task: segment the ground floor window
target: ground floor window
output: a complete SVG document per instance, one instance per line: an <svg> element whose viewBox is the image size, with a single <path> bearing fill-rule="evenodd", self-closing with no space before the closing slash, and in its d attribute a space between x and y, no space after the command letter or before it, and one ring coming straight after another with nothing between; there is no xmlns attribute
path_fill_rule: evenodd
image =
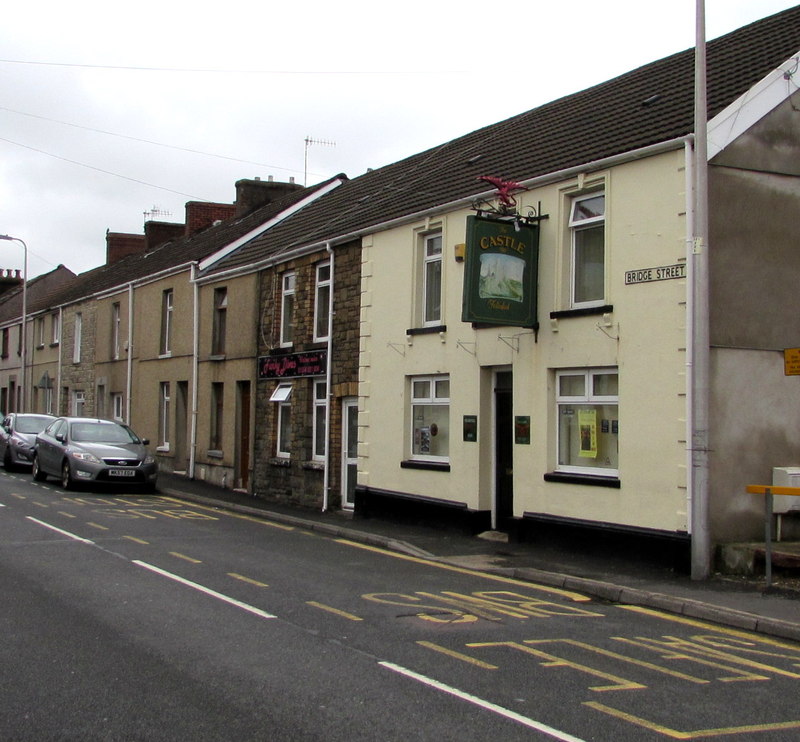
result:
<svg viewBox="0 0 800 742"><path fill-rule="evenodd" d="M291 454L290 452L291 432L291 401L292 383L281 383L276 387L269 400L277 405L277 410L276 456L280 458L289 458Z"/></svg>
<svg viewBox="0 0 800 742"><path fill-rule="evenodd" d="M123 403L124 399L122 393L111 393L111 401L112 413L114 420L120 421L124 421L124 405Z"/></svg>
<svg viewBox="0 0 800 742"><path fill-rule="evenodd" d="M560 370L556 373L557 438L558 461L556 467L558 471L606 476L618 476L618 443L619 425L618 402L618 372L616 368Z"/></svg>
<svg viewBox="0 0 800 742"><path fill-rule="evenodd" d="M74 391L72 397L72 412L73 416L83 417L85 414L86 397L84 391Z"/></svg>
<svg viewBox="0 0 800 742"><path fill-rule="evenodd" d="M324 460L327 447L326 422L327 416L327 385L324 380L320 381L314 381L314 402L313 431L313 453L312 458L319 461Z"/></svg>
<svg viewBox="0 0 800 742"><path fill-rule="evenodd" d="M162 451L169 451L170 445L169 435L170 407L171 397L170 382L160 382L159 427L159 436L158 449Z"/></svg>
<svg viewBox="0 0 800 742"><path fill-rule="evenodd" d="M411 393L411 458L432 461L447 461L449 457L449 405L450 401L449 376L445 375L412 377L410 381Z"/></svg>

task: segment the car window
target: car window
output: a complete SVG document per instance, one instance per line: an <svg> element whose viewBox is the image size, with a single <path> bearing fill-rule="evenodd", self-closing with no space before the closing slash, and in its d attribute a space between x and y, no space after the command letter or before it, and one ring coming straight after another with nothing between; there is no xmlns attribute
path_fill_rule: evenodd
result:
<svg viewBox="0 0 800 742"><path fill-rule="evenodd" d="M71 427L71 440L78 442L115 443L127 444L136 441L129 430L121 426L112 424L94 423L73 423Z"/></svg>
<svg viewBox="0 0 800 742"><path fill-rule="evenodd" d="M16 420L16 428L17 432L22 433L34 434L42 431L49 424L51 419L46 417L18 417Z"/></svg>

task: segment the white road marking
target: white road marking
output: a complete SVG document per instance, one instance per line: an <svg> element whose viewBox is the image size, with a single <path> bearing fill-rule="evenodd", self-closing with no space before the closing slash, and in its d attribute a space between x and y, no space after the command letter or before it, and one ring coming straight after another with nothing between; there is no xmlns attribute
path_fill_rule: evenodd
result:
<svg viewBox="0 0 800 742"><path fill-rule="evenodd" d="M30 516L26 516L27 519L37 524L62 535L85 544L94 545L94 541L81 537L40 520Z"/></svg>
<svg viewBox="0 0 800 742"><path fill-rule="evenodd" d="M563 742L585 742L579 738L553 728L512 711L445 684L389 662L378 662L381 666L422 683L428 686L444 692L511 720L519 723Z"/></svg>
<svg viewBox="0 0 800 742"><path fill-rule="evenodd" d="M277 617L253 606L242 602L206 587L159 568L155 566L139 560L133 560L132 563L142 567L167 578L192 588L210 596L254 614L263 618L275 618Z"/></svg>

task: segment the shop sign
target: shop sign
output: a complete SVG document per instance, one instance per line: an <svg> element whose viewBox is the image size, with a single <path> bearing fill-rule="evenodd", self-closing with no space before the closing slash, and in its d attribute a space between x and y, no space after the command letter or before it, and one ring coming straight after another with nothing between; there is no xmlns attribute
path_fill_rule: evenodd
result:
<svg viewBox="0 0 800 742"><path fill-rule="evenodd" d="M537 310L539 225L511 220L501 220L472 215L467 218L466 255L462 302L462 321L466 322L529 327L537 326Z"/></svg>
<svg viewBox="0 0 800 742"><path fill-rule="evenodd" d="M265 356L258 357L258 379L279 379L286 378L325 375L327 368L327 354L325 350Z"/></svg>
<svg viewBox="0 0 800 742"><path fill-rule="evenodd" d="M789 376L800 375L800 348L789 348L784 350L784 375Z"/></svg>
<svg viewBox="0 0 800 742"><path fill-rule="evenodd" d="M625 274L625 284L628 285L648 282L686 278L686 263L672 265L626 271Z"/></svg>

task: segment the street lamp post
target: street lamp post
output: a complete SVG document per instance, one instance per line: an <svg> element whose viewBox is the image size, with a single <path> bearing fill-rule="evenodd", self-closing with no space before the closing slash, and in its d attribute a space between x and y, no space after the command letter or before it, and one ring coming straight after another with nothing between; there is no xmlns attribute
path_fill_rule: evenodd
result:
<svg viewBox="0 0 800 742"><path fill-rule="evenodd" d="M27 323L27 272L28 254L27 245L22 239L8 235L0 235L0 240L15 241L20 243L23 247L24 254L23 271L22 307L21 352L21 411L23 412L27 411L27 351L26 347Z"/></svg>

